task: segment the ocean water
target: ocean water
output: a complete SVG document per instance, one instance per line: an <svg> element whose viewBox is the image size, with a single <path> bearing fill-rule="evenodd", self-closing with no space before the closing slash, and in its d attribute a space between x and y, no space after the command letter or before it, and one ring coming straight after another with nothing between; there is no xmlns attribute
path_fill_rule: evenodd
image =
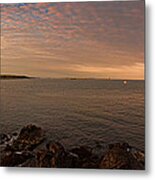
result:
<svg viewBox="0 0 155 180"><path fill-rule="evenodd" d="M23 79L19 80L1 80L1 89L0 132L9 133L19 131L24 126L28 124L33 123L40 126L45 130L47 135L53 140L58 140L66 146L87 145L92 145L97 142L104 143L109 143L122 141L126 141L132 145L144 150L145 129L144 98L144 81L128 81L127 85L124 85L122 81L104 80L86 80L44 79Z"/></svg>

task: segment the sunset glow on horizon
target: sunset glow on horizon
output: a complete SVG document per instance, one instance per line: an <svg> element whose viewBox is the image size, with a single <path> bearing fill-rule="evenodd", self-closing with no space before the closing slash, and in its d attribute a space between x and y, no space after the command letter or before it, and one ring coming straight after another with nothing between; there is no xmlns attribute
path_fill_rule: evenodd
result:
<svg viewBox="0 0 155 180"><path fill-rule="evenodd" d="M144 79L144 1L105 1L101 2L89 2L45 3L30 3L8 4L1 4L1 74L24 74L37 77L66 78L66 77L85 78L100 78L123 79Z"/></svg>

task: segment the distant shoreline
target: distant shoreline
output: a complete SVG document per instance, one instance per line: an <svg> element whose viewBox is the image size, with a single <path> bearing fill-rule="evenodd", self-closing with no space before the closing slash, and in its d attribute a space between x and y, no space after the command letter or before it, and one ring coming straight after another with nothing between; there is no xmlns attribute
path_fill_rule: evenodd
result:
<svg viewBox="0 0 155 180"><path fill-rule="evenodd" d="M145 81L145 79L113 79L99 78L50 78L46 77L48 78L42 77L38 79L43 79L48 80L46 79L53 80L62 80L77 81L89 81L93 80L102 81Z"/></svg>
<svg viewBox="0 0 155 180"><path fill-rule="evenodd" d="M59 80L66 80L77 81L81 80L79 81L90 80L94 80L109 81L145 81L145 79L120 79L104 78L78 78L70 77L72 78L68 77L57 78L43 77L34 77L23 75L11 75L3 74L5 75L0 75L0 79L3 80L7 80L22 79L44 79Z"/></svg>

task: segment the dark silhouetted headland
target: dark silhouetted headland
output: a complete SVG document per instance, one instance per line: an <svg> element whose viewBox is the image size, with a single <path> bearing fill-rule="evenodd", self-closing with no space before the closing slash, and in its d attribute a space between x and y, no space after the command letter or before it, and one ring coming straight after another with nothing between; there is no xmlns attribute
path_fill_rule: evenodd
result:
<svg viewBox="0 0 155 180"><path fill-rule="evenodd" d="M10 80L11 79L29 79L34 77L31 77L23 75L0 75L0 79Z"/></svg>

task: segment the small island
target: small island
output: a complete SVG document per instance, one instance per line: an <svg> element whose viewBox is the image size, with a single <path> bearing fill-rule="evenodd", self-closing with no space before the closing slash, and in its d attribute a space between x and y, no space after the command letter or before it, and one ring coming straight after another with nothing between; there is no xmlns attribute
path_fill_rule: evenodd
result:
<svg viewBox="0 0 155 180"><path fill-rule="evenodd" d="M15 79L28 79L33 78L28 76L22 75L10 75L4 74L6 75L0 75L0 79L8 80Z"/></svg>

